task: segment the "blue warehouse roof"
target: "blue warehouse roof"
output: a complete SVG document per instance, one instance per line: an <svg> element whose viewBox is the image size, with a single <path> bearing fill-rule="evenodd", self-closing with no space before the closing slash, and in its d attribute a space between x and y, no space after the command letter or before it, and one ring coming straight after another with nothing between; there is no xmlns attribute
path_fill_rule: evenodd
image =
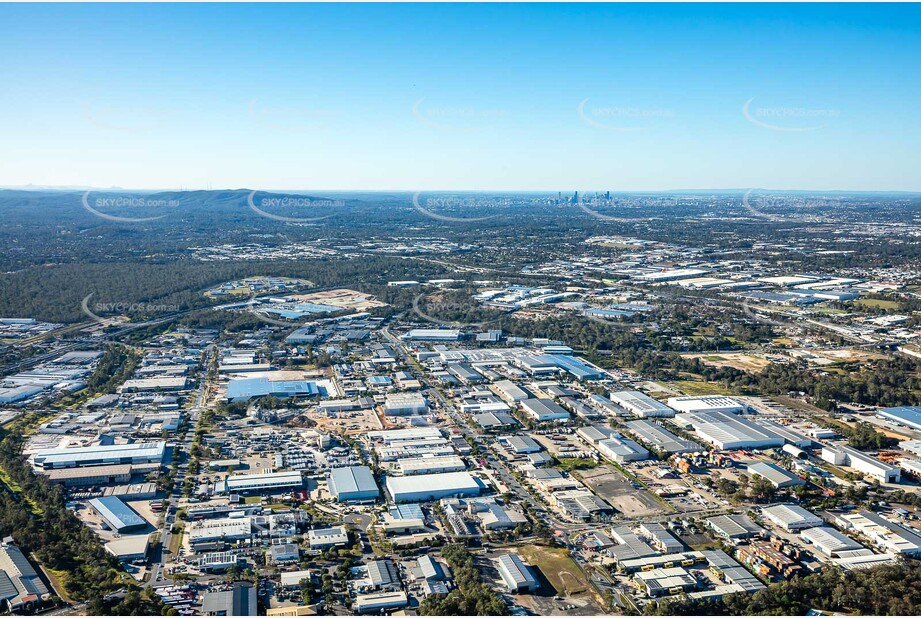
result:
<svg viewBox="0 0 921 618"><path fill-rule="evenodd" d="M227 397L231 400L248 399L270 395L281 398L296 396L313 396L321 394L321 390L314 382L303 380L290 380L272 381L264 377L233 380L228 383Z"/></svg>
<svg viewBox="0 0 921 618"><path fill-rule="evenodd" d="M147 526L149 523L138 514L117 496L107 496L90 500L90 506L96 511L109 527L118 532L142 528Z"/></svg>
<svg viewBox="0 0 921 618"><path fill-rule="evenodd" d="M909 406L903 407L895 407L880 409L879 414L883 417L915 429L921 430L921 407Z"/></svg>

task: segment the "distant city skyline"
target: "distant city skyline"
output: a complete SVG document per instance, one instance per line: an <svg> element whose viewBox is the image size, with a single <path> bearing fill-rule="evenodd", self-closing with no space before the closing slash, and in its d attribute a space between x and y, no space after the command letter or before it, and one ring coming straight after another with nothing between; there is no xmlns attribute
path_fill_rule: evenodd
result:
<svg viewBox="0 0 921 618"><path fill-rule="evenodd" d="M723 191L751 189L920 192L921 82L914 77L921 50L921 6L887 4L529 5L41 5L0 4L0 111L0 186L117 187L128 190L253 189L280 191Z"/></svg>

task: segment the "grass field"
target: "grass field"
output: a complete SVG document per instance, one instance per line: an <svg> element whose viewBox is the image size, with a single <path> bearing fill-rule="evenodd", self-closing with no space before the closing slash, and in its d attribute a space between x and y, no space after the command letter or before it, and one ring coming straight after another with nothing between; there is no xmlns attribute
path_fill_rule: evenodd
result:
<svg viewBox="0 0 921 618"><path fill-rule="evenodd" d="M878 308L889 310L896 310L900 308L900 304L895 301L878 299L863 298L852 301L854 304L865 307Z"/></svg>
<svg viewBox="0 0 921 618"><path fill-rule="evenodd" d="M64 601L71 604L75 604L75 602L66 592L64 585L67 576L67 572L44 568L45 572L48 576L53 589Z"/></svg>
<svg viewBox="0 0 921 618"><path fill-rule="evenodd" d="M681 380L668 383L673 387L690 396L715 395L727 395L731 394L729 390L717 383L700 381Z"/></svg>
<svg viewBox="0 0 921 618"><path fill-rule="evenodd" d="M770 365L770 361L759 357L744 353L736 352L729 353L703 353L683 354L683 358L698 358L705 364L717 367L730 367L752 373L758 373L766 367Z"/></svg>
<svg viewBox="0 0 921 618"><path fill-rule="evenodd" d="M184 533L184 528L180 526L180 529L177 533L172 535L170 539L169 550L170 554L174 556L177 554L182 542L182 538Z"/></svg>
<svg viewBox="0 0 921 618"><path fill-rule="evenodd" d="M34 515L40 515L44 512L40 505L31 498L22 493L22 489L18 484L13 481L5 470L0 467L0 481L13 493L23 500L28 505L30 512Z"/></svg>
<svg viewBox="0 0 921 618"><path fill-rule="evenodd" d="M583 571L570 556L567 549L561 548L553 548L535 545L528 545L518 549L523 559L529 564L538 568L554 588L559 595L573 595L585 592L591 592L589 583Z"/></svg>

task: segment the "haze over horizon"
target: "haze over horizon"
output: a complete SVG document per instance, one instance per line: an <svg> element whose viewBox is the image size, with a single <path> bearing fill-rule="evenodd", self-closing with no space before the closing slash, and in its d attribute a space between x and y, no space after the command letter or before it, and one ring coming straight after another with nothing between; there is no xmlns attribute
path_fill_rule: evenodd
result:
<svg viewBox="0 0 921 618"><path fill-rule="evenodd" d="M0 6L0 51L8 60L1 69L0 124L6 138L0 149L0 186L120 187L129 190L203 189L210 187L246 187L277 191L727 191L734 187L773 187L781 191L918 191L921 83L916 79L921 10L917 5L540 5L194 5L120 6L116 12L103 5Z"/></svg>

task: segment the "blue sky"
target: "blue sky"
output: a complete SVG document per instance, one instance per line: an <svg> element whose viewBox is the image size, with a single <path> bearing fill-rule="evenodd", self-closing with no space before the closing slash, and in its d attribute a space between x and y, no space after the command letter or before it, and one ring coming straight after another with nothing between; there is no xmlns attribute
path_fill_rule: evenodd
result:
<svg viewBox="0 0 921 618"><path fill-rule="evenodd" d="M0 186L29 184L140 188L177 188L481 190L651 190L717 188L920 190L921 7L914 5L725 5L559 5L555 4L361 5L18 5L0 5Z"/></svg>

